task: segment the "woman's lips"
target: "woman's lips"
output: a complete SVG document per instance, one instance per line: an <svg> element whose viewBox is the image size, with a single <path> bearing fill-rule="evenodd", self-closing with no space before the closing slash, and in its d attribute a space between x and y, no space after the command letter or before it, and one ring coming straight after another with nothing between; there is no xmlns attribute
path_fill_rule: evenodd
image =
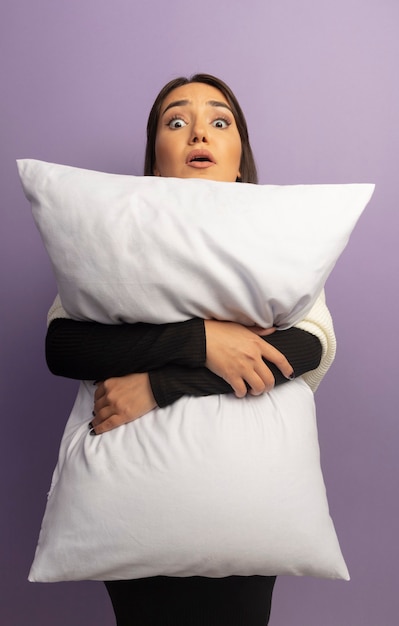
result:
<svg viewBox="0 0 399 626"><path fill-rule="evenodd" d="M207 161L192 161L187 163L188 166L193 168L200 169L208 168L215 165L213 162Z"/></svg>
<svg viewBox="0 0 399 626"><path fill-rule="evenodd" d="M216 164L215 160L212 154L207 150L201 149L197 149L190 152L187 156L186 160L186 164L191 167L198 169L208 168Z"/></svg>

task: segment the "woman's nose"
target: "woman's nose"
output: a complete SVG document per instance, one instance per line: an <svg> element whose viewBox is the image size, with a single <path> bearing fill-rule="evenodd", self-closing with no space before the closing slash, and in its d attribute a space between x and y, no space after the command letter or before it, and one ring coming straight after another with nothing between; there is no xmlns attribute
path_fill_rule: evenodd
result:
<svg viewBox="0 0 399 626"><path fill-rule="evenodd" d="M192 143L196 143L207 142L207 140L205 136L198 135L194 135L192 139Z"/></svg>
<svg viewBox="0 0 399 626"><path fill-rule="evenodd" d="M206 125L201 122L196 122L192 128L191 139L190 138L191 143L207 143L208 141L208 135L206 129Z"/></svg>

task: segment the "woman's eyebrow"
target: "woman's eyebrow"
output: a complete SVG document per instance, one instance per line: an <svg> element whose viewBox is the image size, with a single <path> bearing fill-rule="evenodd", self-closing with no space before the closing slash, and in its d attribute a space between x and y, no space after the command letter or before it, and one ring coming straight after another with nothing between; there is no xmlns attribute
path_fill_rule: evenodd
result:
<svg viewBox="0 0 399 626"><path fill-rule="evenodd" d="M179 100L171 102L164 110L162 113L162 116L170 109L174 107L185 106L187 106L191 102L187 99L182 99L184 100ZM228 104L221 101L211 100L206 102L206 104L212 107L223 107L227 109L232 113L232 111Z"/></svg>
<svg viewBox="0 0 399 626"><path fill-rule="evenodd" d="M184 106L188 104L189 104L189 100L185 99L186 100L179 100L171 102L164 110L162 114L163 115L171 108L173 107Z"/></svg>
<svg viewBox="0 0 399 626"><path fill-rule="evenodd" d="M232 113L232 111L230 107L227 103L220 101L212 100L207 102L207 105L214 107L223 107L227 109Z"/></svg>

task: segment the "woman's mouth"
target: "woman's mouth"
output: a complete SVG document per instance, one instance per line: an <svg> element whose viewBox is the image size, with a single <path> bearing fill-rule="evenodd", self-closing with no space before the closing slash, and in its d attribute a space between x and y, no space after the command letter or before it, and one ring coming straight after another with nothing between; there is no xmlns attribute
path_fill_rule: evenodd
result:
<svg viewBox="0 0 399 626"><path fill-rule="evenodd" d="M202 149L198 149L190 152L186 159L186 164L191 167L199 169L207 168L212 166L216 164L216 162L213 156L209 151Z"/></svg>

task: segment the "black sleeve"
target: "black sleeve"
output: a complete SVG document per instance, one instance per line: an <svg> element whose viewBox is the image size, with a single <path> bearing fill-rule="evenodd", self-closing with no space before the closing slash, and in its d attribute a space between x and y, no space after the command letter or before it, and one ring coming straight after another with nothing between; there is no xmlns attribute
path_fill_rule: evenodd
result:
<svg viewBox="0 0 399 626"><path fill-rule="evenodd" d="M200 367L205 363L206 351L204 320L196 318L183 322L159 325L140 323L134 324L108 325L95 322L82 322L58 317L49 324L46 339L46 358L49 369L53 374L80 380L103 380L107 378L138 372L145 372L168 364L183 365L187 367Z"/></svg>
<svg viewBox="0 0 399 626"><path fill-rule="evenodd" d="M105 325L94 322L79 322L59 317L50 324L46 339L46 357L50 371L56 375L82 380L99 380L148 370L154 395L159 406L166 406L184 395L206 395L232 393L232 388L225 381L204 367L206 352L205 332L203 320L195 318L184 322L160 325L144 324ZM283 353L291 364L297 376L316 368L321 360L321 345L319 339L310 333L294 327L283 331L277 331L264 339ZM287 381L275 364L265 361L273 373L277 385Z"/></svg>
<svg viewBox="0 0 399 626"><path fill-rule="evenodd" d="M170 405L184 395L202 396L219 394L232 393L232 389L230 385L205 367L190 369L177 365L168 365L162 368L154 370L149 373L152 390L158 406L162 407ZM317 337L298 328L293 328L275 333L263 339L283 353L291 364L297 377L318 367L321 359L322 350L320 341ZM289 381L274 364L264 359L274 376L276 386Z"/></svg>

